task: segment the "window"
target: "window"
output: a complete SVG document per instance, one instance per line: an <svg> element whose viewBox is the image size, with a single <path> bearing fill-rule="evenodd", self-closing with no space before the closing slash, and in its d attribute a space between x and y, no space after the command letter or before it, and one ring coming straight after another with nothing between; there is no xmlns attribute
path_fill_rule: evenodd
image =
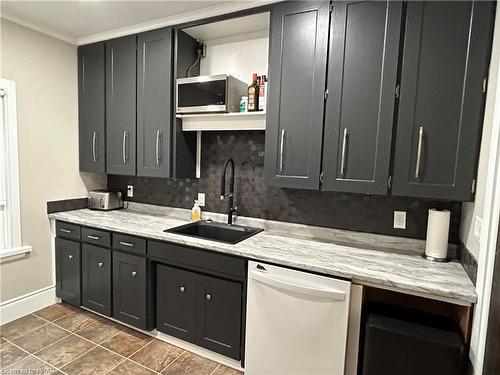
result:
<svg viewBox="0 0 500 375"><path fill-rule="evenodd" d="M16 103L16 96L15 83L12 81L0 79L0 116L1 120L0 135L0 258L29 252L31 248L22 246L21 241L20 206L19 187L18 149L17 128Z"/></svg>

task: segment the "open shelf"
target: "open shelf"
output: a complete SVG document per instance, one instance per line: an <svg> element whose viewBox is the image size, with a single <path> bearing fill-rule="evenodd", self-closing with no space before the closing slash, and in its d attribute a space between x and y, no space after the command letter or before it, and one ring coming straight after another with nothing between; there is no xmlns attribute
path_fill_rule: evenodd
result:
<svg viewBox="0 0 500 375"><path fill-rule="evenodd" d="M233 113L185 114L177 114L176 117L182 119L182 131L221 131L256 130L265 130L266 118L266 112L235 112Z"/></svg>

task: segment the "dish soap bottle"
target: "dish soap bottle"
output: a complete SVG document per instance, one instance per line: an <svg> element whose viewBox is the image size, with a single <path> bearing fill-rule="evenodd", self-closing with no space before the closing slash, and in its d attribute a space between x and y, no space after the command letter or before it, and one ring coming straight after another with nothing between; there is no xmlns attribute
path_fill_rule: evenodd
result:
<svg viewBox="0 0 500 375"><path fill-rule="evenodd" d="M199 205L198 200L194 200L194 205L192 209L191 217L192 221L200 221L201 219L201 209Z"/></svg>

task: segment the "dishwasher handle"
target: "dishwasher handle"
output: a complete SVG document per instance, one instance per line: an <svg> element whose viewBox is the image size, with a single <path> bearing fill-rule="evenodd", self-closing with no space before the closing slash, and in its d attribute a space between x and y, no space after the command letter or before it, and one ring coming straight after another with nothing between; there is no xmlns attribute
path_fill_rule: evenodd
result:
<svg viewBox="0 0 500 375"><path fill-rule="evenodd" d="M320 288L301 285L279 277L277 276L272 276L262 272L256 271L251 271L251 278L265 285L309 296L319 297L336 301L344 301L346 298L346 293L340 290L327 288Z"/></svg>

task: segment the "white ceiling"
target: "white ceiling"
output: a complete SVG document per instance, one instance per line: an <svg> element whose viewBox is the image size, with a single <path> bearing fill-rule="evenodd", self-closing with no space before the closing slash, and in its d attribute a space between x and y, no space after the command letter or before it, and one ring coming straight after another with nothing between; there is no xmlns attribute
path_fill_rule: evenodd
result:
<svg viewBox="0 0 500 375"><path fill-rule="evenodd" d="M244 34L255 34L260 32L264 35L268 35L269 25L269 12L225 20L183 29L188 34L195 38L205 42L217 39L227 38L237 36Z"/></svg>
<svg viewBox="0 0 500 375"><path fill-rule="evenodd" d="M161 27L253 7L276 1L277 0L262 0L230 1L226 0L186 1L161 0L157 1L107 1L103 0L57 1L10 1L2 0L0 4L2 17L75 44L83 44Z"/></svg>

